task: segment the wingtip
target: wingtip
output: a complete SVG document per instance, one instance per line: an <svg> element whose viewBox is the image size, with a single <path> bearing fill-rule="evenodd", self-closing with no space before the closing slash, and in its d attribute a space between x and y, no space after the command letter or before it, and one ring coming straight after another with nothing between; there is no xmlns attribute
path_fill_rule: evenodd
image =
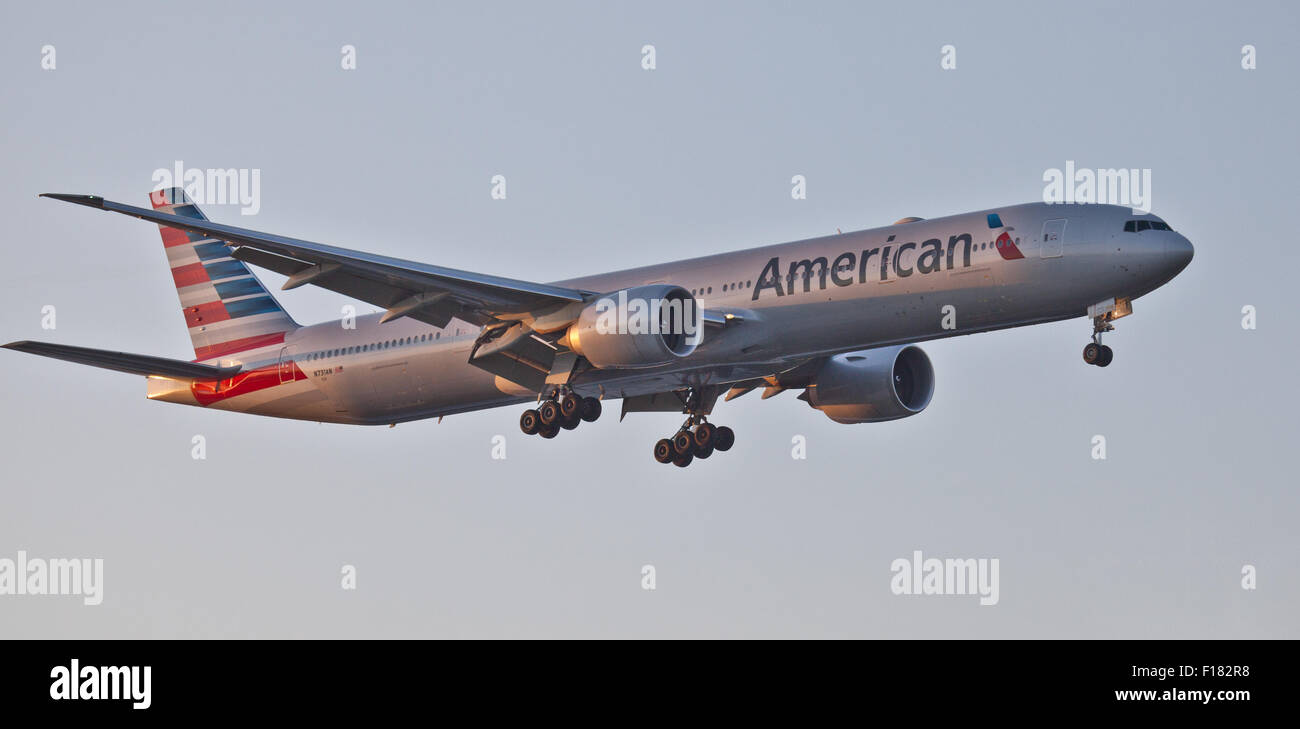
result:
<svg viewBox="0 0 1300 729"><path fill-rule="evenodd" d="M37 196L76 204L99 208L103 208L104 199L98 196L92 195L66 194L58 193L42 193Z"/></svg>

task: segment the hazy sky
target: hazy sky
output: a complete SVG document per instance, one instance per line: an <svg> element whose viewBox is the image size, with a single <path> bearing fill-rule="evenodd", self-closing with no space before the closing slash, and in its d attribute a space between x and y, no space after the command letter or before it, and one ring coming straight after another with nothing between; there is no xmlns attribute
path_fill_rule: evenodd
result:
<svg viewBox="0 0 1300 729"><path fill-rule="evenodd" d="M737 447L683 470L654 463L650 446L680 423L677 414L616 414L547 442L518 433L518 406L384 428L299 423L145 401L142 379L0 350L0 556L104 558L104 603L88 608L76 597L0 596L0 637L664 636L785 637L1300 637L1300 505L1293 455L1298 431L1295 222L1300 12L1293 3L930 3L574 3L10 4L0 23L0 216L0 340L37 339L189 359L193 355L155 226L35 197L42 191L89 193L143 205L156 167L261 169L260 214L209 206L214 220L432 263L540 282L872 226L1041 199L1046 168L1151 168L1154 210L1197 245L1193 265L1116 324L1114 365L1085 367L1086 319L924 344L938 373L934 402L922 415L888 424L839 426L788 393L764 402L754 395L720 406L712 420L736 428ZM1000 559L1000 602L891 594L889 563L916 550L927 556ZM279 297L301 323L337 318L346 298L306 286ZM808 199L790 199L792 175L807 176ZM489 198L494 174L507 176L508 199ZM357 567L357 590L340 589L342 565ZM341 46L356 46L357 69L340 69ZM955 45L957 69L940 70L942 45ZM641 589L643 564L656 566L657 590ZM41 329L43 305L56 306L57 330ZM1242 590L1243 565L1257 568L1258 589ZM206 437L207 460L191 459L193 435ZM1258 329L1241 328L1244 305L1257 307ZM1107 437L1107 460L1090 458L1096 434ZM1242 70L1244 44L1256 46L1258 68ZM507 459L490 458L495 434L506 436ZM656 70L641 69L643 45L655 45ZM807 459L791 458L793 436L806 437ZM41 69L44 45L56 47L56 69Z"/></svg>

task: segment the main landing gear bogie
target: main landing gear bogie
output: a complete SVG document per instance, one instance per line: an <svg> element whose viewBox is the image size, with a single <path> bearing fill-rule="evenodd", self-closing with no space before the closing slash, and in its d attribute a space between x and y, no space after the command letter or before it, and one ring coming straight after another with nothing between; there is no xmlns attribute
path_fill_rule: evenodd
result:
<svg viewBox="0 0 1300 729"><path fill-rule="evenodd" d="M735 435L731 428L724 426L719 427L693 416L670 438L663 438L654 445L653 454L656 461L665 464L671 463L679 467L685 467L691 464L696 458L707 459L716 452L725 452L734 445Z"/></svg>
<svg viewBox="0 0 1300 729"><path fill-rule="evenodd" d="M601 416L602 408L600 400L592 397L583 397L571 391L563 395L555 395L539 404L537 408L526 410L521 414L519 423L521 431L528 435L536 434L548 439L553 438L562 430L573 430L583 422L593 422Z"/></svg>

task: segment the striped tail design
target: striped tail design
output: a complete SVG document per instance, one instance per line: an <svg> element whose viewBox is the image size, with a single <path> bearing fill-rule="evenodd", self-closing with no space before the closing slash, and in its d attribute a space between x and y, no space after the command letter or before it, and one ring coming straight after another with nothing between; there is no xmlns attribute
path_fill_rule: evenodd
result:
<svg viewBox="0 0 1300 729"><path fill-rule="evenodd" d="M161 235L182 308L198 361L224 357L239 352L281 343L285 334L298 326L243 262L233 259L227 246L221 241L160 225ZM150 201L155 210L202 220L208 219L179 187L151 192Z"/></svg>

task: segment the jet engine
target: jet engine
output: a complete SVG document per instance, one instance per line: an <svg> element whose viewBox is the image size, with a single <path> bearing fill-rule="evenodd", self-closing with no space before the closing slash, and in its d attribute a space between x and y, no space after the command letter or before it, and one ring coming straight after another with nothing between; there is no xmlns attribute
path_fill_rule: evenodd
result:
<svg viewBox="0 0 1300 729"><path fill-rule="evenodd" d="M933 395L935 379L932 365L927 355L919 347L907 345L874 349L837 355L829 358L812 377L803 399L838 423L848 424L887 421L915 415L927 407Z"/></svg>
<svg viewBox="0 0 1300 729"><path fill-rule="evenodd" d="M603 369L629 369L659 366L691 354L702 338L702 314L694 297L682 287L662 284L652 284L622 290L603 296L586 306L558 342L585 358L595 367Z"/></svg>

